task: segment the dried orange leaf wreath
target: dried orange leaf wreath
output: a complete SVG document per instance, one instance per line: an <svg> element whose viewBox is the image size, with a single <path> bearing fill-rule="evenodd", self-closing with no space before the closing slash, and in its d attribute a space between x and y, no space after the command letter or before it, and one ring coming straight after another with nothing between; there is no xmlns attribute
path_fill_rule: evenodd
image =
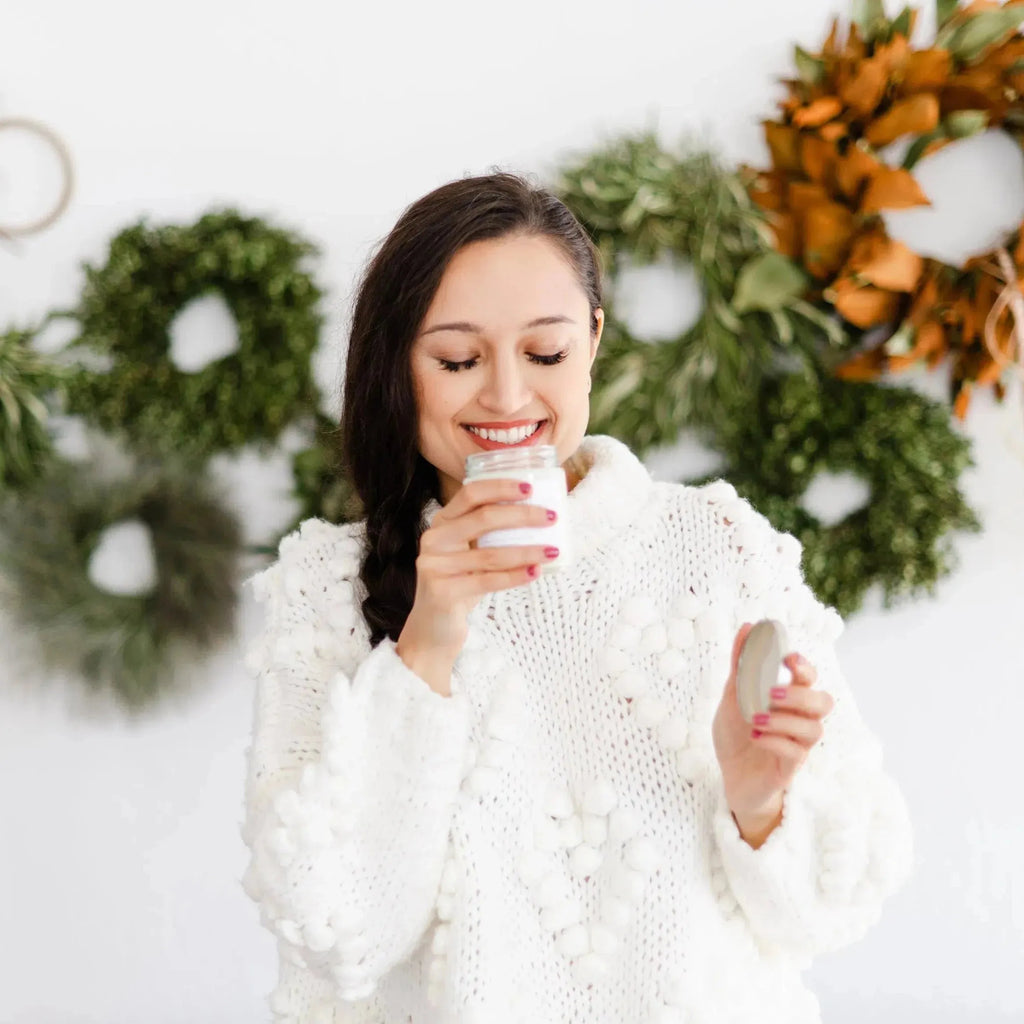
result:
<svg viewBox="0 0 1024 1024"><path fill-rule="evenodd" d="M780 103L781 117L763 122L772 167L754 174L750 194L770 214L777 250L804 266L813 279L812 299L863 331L884 337L842 363L837 373L850 380L869 380L925 360L930 368L952 357L952 402L957 418L965 418L974 387L992 385L1001 399L1003 370L1021 356L1015 332L1011 294L1018 295L1024 261L1024 224L1015 229L1000 247L957 268L923 256L889 236L881 216L883 210L931 205L911 172L918 159L984 128L1002 128L1020 143L1024 134L1024 38L1017 31L1024 19L1024 0L1001 3L978 0L959 8L954 0L937 0L937 33L931 47L916 50L909 41L919 12L907 6L893 20L885 17L880 0L861 0L844 36L836 18L819 54L796 48L797 78L783 79L788 95ZM913 136L901 166L889 166L879 152L891 142Z"/></svg>

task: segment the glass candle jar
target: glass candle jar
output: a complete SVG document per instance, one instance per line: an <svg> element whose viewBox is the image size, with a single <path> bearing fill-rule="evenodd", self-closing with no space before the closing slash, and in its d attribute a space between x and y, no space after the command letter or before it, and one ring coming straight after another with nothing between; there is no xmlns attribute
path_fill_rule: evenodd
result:
<svg viewBox="0 0 1024 1024"><path fill-rule="evenodd" d="M550 526L513 528L491 531L481 535L477 541L478 547L513 546L539 544L559 547L559 556L552 560L544 559L539 567L543 573L556 572L571 560L570 537L568 526L568 496L565 472L558 463L556 446L552 445L536 445L523 448L480 452L466 457L464 483L479 479L500 478L527 481L533 486L525 502L556 510L557 518Z"/></svg>

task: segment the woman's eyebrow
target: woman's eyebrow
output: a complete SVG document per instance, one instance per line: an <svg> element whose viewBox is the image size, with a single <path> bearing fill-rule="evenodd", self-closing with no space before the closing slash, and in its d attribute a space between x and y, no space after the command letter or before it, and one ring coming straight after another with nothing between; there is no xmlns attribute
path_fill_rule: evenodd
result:
<svg viewBox="0 0 1024 1024"><path fill-rule="evenodd" d="M463 321L436 325L422 332L421 336L441 331L457 331L480 334L485 330L482 326ZM564 323L576 323L570 318L563 315L556 315L537 318L523 325L522 330L527 330L532 328L551 324Z"/></svg>

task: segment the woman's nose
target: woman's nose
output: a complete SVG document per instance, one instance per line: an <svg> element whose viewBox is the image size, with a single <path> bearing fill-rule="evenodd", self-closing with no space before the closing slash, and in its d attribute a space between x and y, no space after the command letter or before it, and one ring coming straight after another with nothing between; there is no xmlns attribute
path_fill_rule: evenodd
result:
<svg viewBox="0 0 1024 1024"><path fill-rule="evenodd" d="M524 374L518 368L511 366L493 366L489 374L485 386L479 397L480 404L499 413L513 413L525 407L530 397L530 389Z"/></svg>

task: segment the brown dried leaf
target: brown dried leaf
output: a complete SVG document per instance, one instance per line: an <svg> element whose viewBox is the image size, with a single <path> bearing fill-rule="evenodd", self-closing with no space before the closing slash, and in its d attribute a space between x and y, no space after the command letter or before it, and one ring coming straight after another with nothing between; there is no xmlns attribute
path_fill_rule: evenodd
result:
<svg viewBox="0 0 1024 1024"><path fill-rule="evenodd" d="M842 265L855 231L854 217L850 210L838 203L826 202L808 208L801 219L803 264L810 274L820 279L831 278Z"/></svg>
<svg viewBox="0 0 1024 1024"><path fill-rule="evenodd" d="M962 421L966 418L971 398L971 381L964 380L960 382L960 387L953 403L953 409L955 417Z"/></svg>
<svg viewBox="0 0 1024 1024"><path fill-rule="evenodd" d="M771 211L778 211L783 208L786 191L786 174L778 169L765 172L755 173L748 189L749 195L754 202L763 209Z"/></svg>
<svg viewBox="0 0 1024 1024"><path fill-rule="evenodd" d="M826 185L836 162L837 154L834 146L812 133L803 133L801 141L801 153L802 163L806 174L812 181Z"/></svg>
<svg viewBox="0 0 1024 1024"><path fill-rule="evenodd" d="M887 236L883 229L876 229L859 237L854 244L844 272L854 273L860 278L880 288L893 291L910 292L917 286L924 268L924 261L919 255L902 243Z"/></svg>
<svg viewBox="0 0 1024 1024"><path fill-rule="evenodd" d="M846 153L838 159L836 167L836 179L838 187L844 196L852 201L856 201L864 182L874 177L883 166L875 156L855 145L849 147Z"/></svg>
<svg viewBox="0 0 1024 1024"><path fill-rule="evenodd" d="M841 364L836 368L835 375L842 379L857 382L868 382L876 380L882 373L885 367L885 354L879 347L853 356Z"/></svg>
<svg viewBox="0 0 1024 1024"><path fill-rule="evenodd" d="M1017 61L1024 57L1024 37L1015 34L997 48L986 55L985 60L985 65L996 68L1003 72Z"/></svg>
<svg viewBox="0 0 1024 1024"><path fill-rule="evenodd" d="M977 336L978 330L980 325L974 308L970 298L962 292L956 295L953 304L953 314L955 321L960 324L962 337L965 342L973 341Z"/></svg>
<svg viewBox="0 0 1024 1024"><path fill-rule="evenodd" d="M774 247L777 251L793 260L800 260L800 240L797 222L795 215L789 212L780 212L772 215L769 219L769 224L774 236Z"/></svg>
<svg viewBox="0 0 1024 1024"><path fill-rule="evenodd" d="M869 124L865 132L865 137L870 144L877 148L882 148L905 134L921 134L933 130L938 124L940 116L940 105L937 97L931 93L922 92L908 97L893 104L887 112Z"/></svg>
<svg viewBox="0 0 1024 1024"><path fill-rule="evenodd" d="M839 17L834 17L832 21L829 33L822 46L822 56L836 56L839 52L838 41Z"/></svg>
<svg viewBox="0 0 1024 1024"><path fill-rule="evenodd" d="M789 183L787 194L787 206L799 215L803 214L810 207L821 204L829 204L832 200L827 190L819 183L804 181L793 181Z"/></svg>
<svg viewBox="0 0 1024 1024"><path fill-rule="evenodd" d="M891 77L894 71L901 68L905 62L910 51L910 43L905 35L894 35L889 42L877 47L874 56L882 61L885 68L887 77Z"/></svg>
<svg viewBox="0 0 1024 1024"><path fill-rule="evenodd" d="M868 328L892 322L896 316L899 308L900 294L894 292L883 290L870 285L860 287L848 279L842 279L834 285L835 297L834 306L841 316L854 325L863 328Z"/></svg>
<svg viewBox="0 0 1024 1024"><path fill-rule="evenodd" d="M795 112L792 119L793 124L800 128L808 128L819 127L842 113L843 105L839 98L835 96L825 96L813 101L802 109Z"/></svg>
<svg viewBox="0 0 1024 1024"><path fill-rule="evenodd" d="M800 159L799 134L797 129L789 125L784 125L778 122L766 120L762 122L764 129L766 142L769 148L774 166L779 169L792 172L801 171Z"/></svg>
<svg viewBox="0 0 1024 1024"><path fill-rule="evenodd" d="M841 121L832 121L819 128L818 133L819 137L827 142L834 144L844 137L848 134L848 126Z"/></svg>
<svg viewBox="0 0 1024 1024"><path fill-rule="evenodd" d="M952 63L951 53L945 49L929 49L914 52L909 55L903 69L901 91L905 93L939 89L946 83L950 75Z"/></svg>
<svg viewBox="0 0 1024 1024"><path fill-rule="evenodd" d="M875 109L881 100L886 88L888 73L885 61L879 56L863 61L853 78L840 92L841 99L861 117L868 117Z"/></svg>
<svg viewBox="0 0 1024 1024"><path fill-rule="evenodd" d="M920 327L933 315L935 308L938 303L939 293L938 284L933 272L928 274L913 296L912 304L907 319L913 326Z"/></svg>
<svg viewBox="0 0 1024 1024"><path fill-rule="evenodd" d="M865 213L877 212L883 209L898 209L932 204L909 171L899 168L883 167L876 172L866 190L861 206L861 211Z"/></svg>

